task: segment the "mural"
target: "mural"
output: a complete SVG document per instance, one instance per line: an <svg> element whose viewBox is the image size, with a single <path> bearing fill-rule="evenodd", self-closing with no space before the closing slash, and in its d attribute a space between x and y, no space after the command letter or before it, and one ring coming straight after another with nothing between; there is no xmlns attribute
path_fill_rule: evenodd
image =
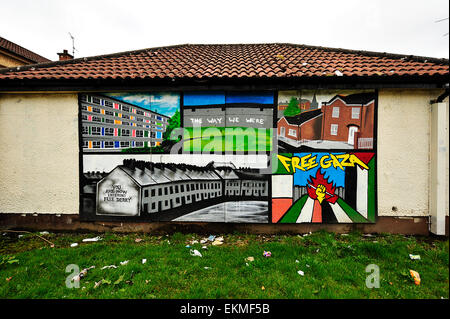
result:
<svg viewBox="0 0 450 319"><path fill-rule="evenodd" d="M199 152L270 152L272 147L274 108L274 92L184 92L183 97L184 150Z"/></svg>
<svg viewBox="0 0 450 319"><path fill-rule="evenodd" d="M374 223L376 219L376 95L374 91L300 90L294 91L231 92L226 91L107 93L79 94L81 167L80 174L80 218L86 221L159 221L245 223Z"/></svg>
<svg viewBox="0 0 450 319"><path fill-rule="evenodd" d="M304 91L280 91L278 99L277 119L278 151L293 152L308 149L374 149L375 91L342 91L306 90Z"/></svg>
<svg viewBox="0 0 450 319"><path fill-rule="evenodd" d="M82 134L83 138L82 145L84 153L101 152L146 153L168 153L177 140L171 139L171 132L175 129L180 127L180 95L176 93L147 94L141 93L124 93L116 94L107 93L103 94L80 94L80 103L82 122Z"/></svg>
<svg viewBox="0 0 450 319"><path fill-rule="evenodd" d="M358 152L312 152L277 155L278 164L272 176L273 191L272 196L272 222L277 223L364 223L375 222L376 203L375 198L375 152Z"/></svg>
<svg viewBox="0 0 450 319"><path fill-rule="evenodd" d="M267 223L269 219L269 175L262 174L258 168L267 166L267 157L260 159L250 167L243 156L234 158L234 162L228 161L223 157L206 158L200 154L190 158L175 154L158 156L140 155L135 156L123 155L95 155L85 156L84 163L83 212L94 219L105 219L114 220L122 218L129 220L168 221L244 222L253 223Z"/></svg>

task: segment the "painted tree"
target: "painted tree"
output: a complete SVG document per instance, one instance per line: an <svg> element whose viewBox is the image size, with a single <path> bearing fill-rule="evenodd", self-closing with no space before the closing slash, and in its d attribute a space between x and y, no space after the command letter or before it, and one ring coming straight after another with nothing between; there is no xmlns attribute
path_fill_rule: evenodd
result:
<svg viewBox="0 0 450 319"><path fill-rule="evenodd" d="M181 120L180 116L180 112L177 110L174 114L168 121L168 125L165 132L164 131L163 138L165 140L169 140L170 138L170 136L173 130L180 127Z"/></svg>
<svg viewBox="0 0 450 319"><path fill-rule="evenodd" d="M291 117L289 116L294 116L301 113L301 109L299 108L299 104L296 98L295 97L291 97L288 106L285 110L284 112L284 116Z"/></svg>

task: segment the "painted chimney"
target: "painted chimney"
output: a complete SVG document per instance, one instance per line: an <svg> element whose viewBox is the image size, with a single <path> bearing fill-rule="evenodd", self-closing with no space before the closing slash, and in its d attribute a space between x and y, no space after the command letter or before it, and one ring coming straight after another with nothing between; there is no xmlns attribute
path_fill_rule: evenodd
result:
<svg viewBox="0 0 450 319"><path fill-rule="evenodd" d="M61 61L73 59L73 56L70 54L68 52L65 48L62 53L57 53L59 56L59 61Z"/></svg>

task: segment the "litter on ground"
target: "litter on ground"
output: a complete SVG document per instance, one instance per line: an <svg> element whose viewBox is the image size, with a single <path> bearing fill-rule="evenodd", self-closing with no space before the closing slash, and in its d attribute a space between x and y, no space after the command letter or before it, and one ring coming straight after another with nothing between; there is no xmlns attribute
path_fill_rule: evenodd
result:
<svg viewBox="0 0 450 319"><path fill-rule="evenodd" d="M110 266L105 266L100 269L102 270L112 268L116 269L118 267L114 265L108 265Z"/></svg>
<svg viewBox="0 0 450 319"><path fill-rule="evenodd" d="M128 264L129 260L124 261L120 262L121 265L125 265Z"/></svg>
<svg viewBox="0 0 450 319"><path fill-rule="evenodd" d="M202 257L202 254L197 250L192 250L191 248L190 253L192 256L197 256Z"/></svg>
<svg viewBox="0 0 450 319"><path fill-rule="evenodd" d="M271 257L271 252L269 251L264 251L263 254L264 257Z"/></svg>
<svg viewBox="0 0 450 319"><path fill-rule="evenodd" d="M78 245L78 243L73 243L69 246L72 247L77 247Z"/></svg>
<svg viewBox="0 0 450 319"><path fill-rule="evenodd" d="M142 264L145 264L147 261L147 259L142 259Z"/></svg>
<svg viewBox="0 0 450 319"><path fill-rule="evenodd" d="M251 257L248 257L244 260L252 262L254 261L254 257L250 256Z"/></svg>
<svg viewBox="0 0 450 319"><path fill-rule="evenodd" d="M413 279L415 284L418 285L420 285L421 281L419 273L413 270L410 270L410 274Z"/></svg>
<svg viewBox="0 0 450 319"><path fill-rule="evenodd" d="M84 242L96 242L102 239L98 236L93 238L88 238L81 240Z"/></svg>
<svg viewBox="0 0 450 319"><path fill-rule="evenodd" d="M420 255L417 255L409 254L410 259L413 260L420 260L421 259Z"/></svg>
<svg viewBox="0 0 450 319"><path fill-rule="evenodd" d="M135 241L137 243L141 242L143 240L140 238L136 238Z"/></svg>
<svg viewBox="0 0 450 319"><path fill-rule="evenodd" d="M211 242L215 240L215 236L214 235L210 235L207 240L211 241Z"/></svg>
<svg viewBox="0 0 450 319"><path fill-rule="evenodd" d="M304 276L304 272L302 270L298 270L297 273L302 276Z"/></svg>

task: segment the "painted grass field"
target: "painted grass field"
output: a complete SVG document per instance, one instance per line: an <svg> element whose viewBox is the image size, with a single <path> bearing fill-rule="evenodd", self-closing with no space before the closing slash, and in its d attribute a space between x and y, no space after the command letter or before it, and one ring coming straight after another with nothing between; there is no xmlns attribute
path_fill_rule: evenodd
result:
<svg viewBox="0 0 450 319"><path fill-rule="evenodd" d="M172 235L158 236L143 234L74 234L25 234L19 238L17 233L0 233L0 298L51 298L66 299L89 298L194 298L275 298L298 299L371 298L375 299L412 298L427 298L440 299L449 297L449 240L397 235L385 235L369 236L358 233L343 235L325 232L314 233L306 236L296 235L278 235L270 236L237 234L223 235L223 244L200 243L206 236L176 233ZM66 267L71 264L79 265L80 270L94 265L80 281L80 288L66 288L66 277L74 274L66 271ZM366 267L370 264L378 265L380 273L380 288L366 288ZM421 285L415 285L409 274L410 269L417 271L421 278ZM102 238L96 242L81 242L85 238L91 238L98 235ZM190 255L190 249L197 249L203 257ZM411 260L409 254L420 255L420 260ZM263 257L263 251L271 251L271 257ZM41 236L54 244L54 247L35 235ZM73 243L78 243L78 247L69 247ZM253 256L254 262L245 259ZM117 266L108 268L101 268L111 265Z"/></svg>
<svg viewBox="0 0 450 319"><path fill-rule="evenodd" d="M242 152L246 151L253 152L264 152L272 150L272 142L273 134L272 129L259 129L240 127L202 127L200 128L184 128L184 137L185 141L183 144L184 151L207 152L223 152L238 151Z"/></svg>

